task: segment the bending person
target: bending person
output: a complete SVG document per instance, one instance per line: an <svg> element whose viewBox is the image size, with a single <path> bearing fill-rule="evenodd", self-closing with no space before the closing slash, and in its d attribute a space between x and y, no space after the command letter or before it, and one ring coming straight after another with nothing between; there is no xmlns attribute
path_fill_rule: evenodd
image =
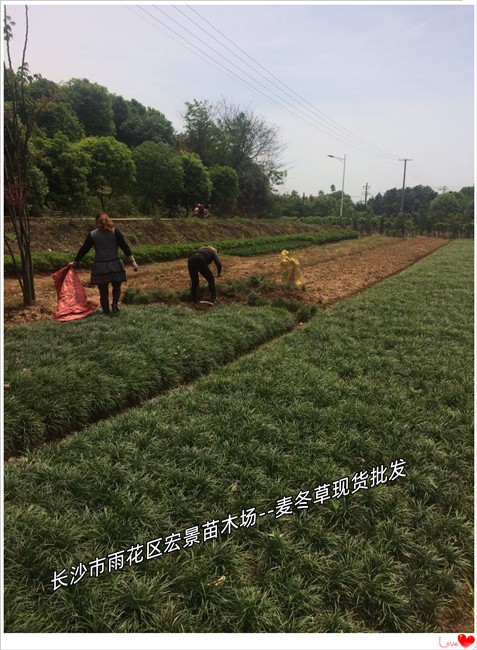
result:
<svg viewBox="0 0 477 650"><path fill-rule="evenodd" d="M109 284L112 284L112 312L119 312L118 304L121 292L121 283L127 281L124 263L119 256L120 247L133 266L135 273L138 267L130 248L121 232L113 226L113 222L106 213L102 212L96 216L96 229L90 232L78 252L74 261L67 265L73 267L80 262L93 246L95 250L95 257L91 273L91 284L96 284L99 290L101 306L104 314L110 314L109 299Z"/></svg>
<svg viewBox="0 0 477 650"><path fill-rule="evenodd" d="M199 272L207 281L212 301L216 302L217 298L216 293L215 280L209 266L213 261L217 269L217 277L221 276L222 266L217 254L217 249L211 246L205 246L194 252L188 257L188 268L191 281L191 295L193 303L197 305L198 299L199 277Z"/></svg>

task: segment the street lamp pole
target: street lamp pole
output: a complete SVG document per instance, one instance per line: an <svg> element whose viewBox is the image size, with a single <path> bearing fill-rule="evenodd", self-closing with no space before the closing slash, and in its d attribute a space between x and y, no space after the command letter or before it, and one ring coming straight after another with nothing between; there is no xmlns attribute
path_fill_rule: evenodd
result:
<svg viewBox="0 0 477 650"><path fill-rule="evenodd" d="M346 166L346 155L345 153L343 158L328 154L328 158L329 157L335 158L339 160L343 163L343 170L342 185L341 194L340 215L340 222L342 222L343 213L344 191L345 172Z"/></svg>

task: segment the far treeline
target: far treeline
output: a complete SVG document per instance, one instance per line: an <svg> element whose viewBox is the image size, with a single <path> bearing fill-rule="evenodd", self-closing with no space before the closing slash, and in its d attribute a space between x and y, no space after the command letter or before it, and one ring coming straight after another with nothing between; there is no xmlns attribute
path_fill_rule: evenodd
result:
<svg viewBox="0 0 477 650"><path fill-rule="evenodd" d="M277 190L286 174L281 168L280 157L284 149L278 129L248 108L244 109L224 99L216 103L194 100L185 105L183 132L176 132L171 122L158 110L111 93L104 87L85 79L75 79L59 84L37 75L22 74L23 96L19 112L24 124L34 124L28 143L28 169L27 198L29 215L34 217L48 214L48 203L54 203L64 215L75 216L95 213L99 207L98 189L105 187L112 189L107 199L107 208L113 216L188 216L197 202L211 205L213 215L218 217L237 216L269 218L292 217L334 222L339 217L341 193L332 186L330 194L319 191L317 196L300 195L295 191L281 195ZM400 214L402 190L394 188L370 198L367 202L354 204L349 194L344 196L343 223L363 233L448 235L453 237L473 235L474 191L471 186L439 195L428 186L405 188L404 214ZM5 73L4 106L6 128L9 123L9 111L13 101L11 77L15 73L7 68Z"/></svg>

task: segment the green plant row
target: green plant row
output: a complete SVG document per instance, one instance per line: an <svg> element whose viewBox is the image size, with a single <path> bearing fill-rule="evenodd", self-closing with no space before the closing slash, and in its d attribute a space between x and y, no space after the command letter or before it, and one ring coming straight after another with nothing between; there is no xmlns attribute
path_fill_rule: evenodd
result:
<svg viewBox="0 0 477 650"><path fill-rule="evenodd" d="M246 255L256 255L269 252L279 251L285 247L290 249L305 246L323 244L359 237L358 232L348 229L343 229L316 233L296 234L210 242L201 242L134 247L134 256L139 264L167 261L184 258L201 246L208 245L215 245L223 254ZM74 258L75 253L36 252L32 254L34 268L36 273L52 273L64 266ZM4 276L12 276L16 273L14 263L10 255L4 255ZM91 252L82 261L79 266L86 267L90 265L93 257ZM18 267L20 266L20 258L15 255L15 260Z"/></svg>
<svg viewBox="0 0 477 650"><path fill-rule="evenodd" d="M470 629L473 549L473 243L456 242L360 295L319 314L304 327L179 390L67 438L62 445L44 445L22 462L8 463L5 470L4 555L4 626L6 632L319 633L418 633ZM124 555L124 566L91 576L96 559L113 557L116 552ZM145 555L148 542L155 540L162 555L134 561L134 547ZM53 591L54 571L66 576L67 585ZM400 463L405 475L391 481L391 463ZM197 526L200 542L186 546L186 540ZM319 503L328 483L331 498ZM217 535L204 539L215 521ZM227 532L228 517L237 527Z"/></svg>
<svg viewBox="0 0 477 650"><path fill-rule="evenodd" d="M126 406L137 404L165 390L201 375L291 328L294 322L293 317L283 309L264 308L252 313L247 307L226 307L200 314L183 307L133 307L121 311L118 317L107 318L98 312L83 320L66 323L41 323L31 326L14 328L5 332L4 361L4 377L8 387L4 400L4 450L10 454L26 451L52 437L67 434L101 418L113 415Z"/></svg>
<svg viewBox="0 0 477 650"><path fill-rule="evenodd" d="M296 298L296 291L292 286L288 289L280 286L272 279L257 275L253 275L246 278L233 281L229 279L217 285L218 295L242 301L253 307L266 305L285 309L293 314L297 323L304 323L311 319L316 313L317 309L316 305L308 305ZM125 292L122 299L125 304L150 304L154 302L188 302L190 298L190 290L172 292L161 290L146 291L132 287L128 287ZM208 290L203 285L199 289L199 298L208 299ZM276 296L277 292L286 294Z"/></svg>

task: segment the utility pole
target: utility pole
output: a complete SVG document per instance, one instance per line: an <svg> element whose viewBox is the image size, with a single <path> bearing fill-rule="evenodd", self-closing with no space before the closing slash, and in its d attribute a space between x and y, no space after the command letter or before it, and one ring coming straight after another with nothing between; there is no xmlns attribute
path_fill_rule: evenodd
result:
<svg viewBox="0 0 477 650"><path fill-rule="evenodd" d="M364 204L366 208L367 202L367 198L368 190L370 187L367 182L365 186L363 186L363 189L365 189L365 200Z"/></svg>
<svg viewBox="0 0 477 650"><path fill-rule="evenodd" d="M437 189L442 190L442 193L445 193L447 189L447 186L444 186Z"/></svg>
<svg viewBox="0 0 477 650"><path fill-rule="evenodd" d="M408 161L412 161L412 159L399 159L399 160L404 162L404 166L403 185L402 191L401 206L401 214L405 213L404 212L404 199L405 185L406 169L406 165Z"/></svg>
<svg viewBox="0 0 477 650"><path fill-rule="evenodd" d="M345 153L343 158L328 154L328 158L329 157L335 158L339 160L343 163L343 172L342 183L341 194L340 215L340 223L342 223L343 214L344 192L345 171L346 167L346 155Z"/></svg>

